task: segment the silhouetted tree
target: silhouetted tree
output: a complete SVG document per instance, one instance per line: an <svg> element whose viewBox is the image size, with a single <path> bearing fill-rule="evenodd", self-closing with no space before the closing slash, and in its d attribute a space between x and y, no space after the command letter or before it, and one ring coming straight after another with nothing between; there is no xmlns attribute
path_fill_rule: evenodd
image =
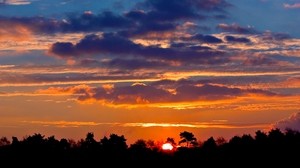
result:
<svg viewBox="0 0 300 168"><path fill-rule="evenodd" d="M6 138L8 137L1 137L0 140L0 147L3 146L5 146L10 145L10 141Z"/></svg>
<svg viewBox="0 0 300 168"><path fill-rule="evenodd" d="M147 147L147 145L146 141L142 139L138 139L136 142L130 145L129 149L134 155L143 157L145 157L140 155L144 155L149 151L147 150L151 150Z"/></svg>
<svg viewBox="0 0 300 168"><path fill-rule="evenodd" d="M158 150L159 147L157 146L153 140L147 140L146 145L147 143L147 148L151 149L152 150Z"/></svg>
<svg viewBox="0 0 300 168"><path fill-rule="evenodd" d="M275 128L277 129L273 129L269 131L268 137L269 141L273 144L281 144L283 143L284 137L285 135L279 130L281 129Z"/></svg>
<svg viewBox="0 0 300 168"><path fill-rule="evenodd" d="M66 150L67 150L71 148L71 143L69 143L69 141L67 139L63 138L59 141L59 145L61 149Z"/></svg>
<svg viewBox="0 0 300 168"><path fill-rule="evenodd" d="M267 142L268 137L267 134L259 130L257 131L256 131L255 135L255 139L257 143L262 144L268 143Z"/></svg>
<svg viewBox="0 0 300 168"><path fill-rule="evenodd" d="M194 134L190 132L184 131L185 132L181 132L180 135L181 141L180 139L179 144L184 143L186 143L186 146L189 147L192 145L193 146L197 144L197 140L194 136Z"/></svg>
<svg viewBox="0 0 300 168"><path fill-rule="evenodd" d="M172 138L168 137L166 141L166 143L169 143L173 145L174 147L176 144L176 143L174 139L175 138Z"/></svg>
<svg viewBox="0 0 300 168"><path fill-rule="evenodd" d="M59 141L53 136L46 138L40 134L36 134L28 136L19 141L17 137L12 137L12 143L5 137L0 138L0 152L1 164L8 163L14 168L14 163L31 164L37 161L43 162L53 166L58 163L62 163L69 166L75 167L82 164L86 166L92 164L109 162L110 166L114 166L121 163L124 167L128 166L135 167L132 165L143 166L137 164L141 161L154 167L159 165L163 162L175 167L181 164L188 166L198 163L205 165L217 166L238 166L237 161L245 163L249 166L256 167L254 166L265 164L268 166L274 166L282 164L288 167L292 164L297 164L299 155L294 154L300 151L300 132L288 129L284 133L277 129L271 129L268 134L261 131L257 131L254 138L249 134L245 134L241 136L234 136L227 142L222 138L215 139L211 137L204 141L202 146L194 146L192 142L197 142L193 134L185 131L180 133L181 139L181 143L187 143L186 146L194 148L186 148L184 147L168 152L161 150L156 150L157 146L152 140L146 141L140 138L128 148L125 137L113 134L108 137L104 137L98 143L95 139L93 133L88 133L85 139L76 142L73 140L62 139ZM173 143L174 138L167 138L166 142Z"/></svg>
<svg viewBox="0 0 300 168"><path fill-rule="evenodd" d="M218 146L219 146L223 145L227 143L226 139L223 137L218 137L215 141L217 145Z"/></svg>
<svg viewBox="0 0 300 168"><path fill-rule="evenodd" d="M105 136L104 138L100 140L100 145L101 143L102 148L107 154L114 155L123 155L126 151L128 147L126 143L126 139L125 139L124 135L118 136L120 135L115 134L111 134L109 138L109 139Z"/></svg>
<svg viewBox="0 0 300 168"><path fill-rule="evenodd" d="M216 142L213 137L208 138L205 142L204 140L202 148L212 150L216 148L217 146Z"/></svg>
<svg viewBox="0 0 300 168"><path fill-rule="evenodd" d="M35 133L34 135L26 137L25 139L24 137L23 143L25 143L27 145L38 146L42 145L46 142L44 138L44 135L38 134L40 133Z"/></svg>
<svg viewBox="0 0 300 168"><path fill-rule="evenodd" d="M92 132L88 132L85 139L82 143L82 146L85 148L95 149L96 148L98 144L96 140L94 138L94 134Z"/></svg>

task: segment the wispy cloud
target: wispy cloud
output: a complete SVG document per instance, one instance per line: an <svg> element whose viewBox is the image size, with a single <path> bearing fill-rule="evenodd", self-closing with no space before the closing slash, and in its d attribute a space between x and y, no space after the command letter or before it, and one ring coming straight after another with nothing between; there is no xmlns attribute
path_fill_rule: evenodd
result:
<svg viewBox="0 0 300 168"><path fill-rule="evenodd" d="M32 3L32 1L35 1L33 0L1 0L0 2L0 6L1 4L8 5L28 5Z"/></svg>
<svg viewBox="0 0 300 168"><path fill-rule="evenodd" d="M202 129L210 128L231 129L253 128L266 128L270 125L269 124L261 123L251 123L247 124L243 123L227 123L227 121L222 121L216 122L218 121L206 122L199 122L177 123L147 123L149 122L141 123L107 123L91 122L69 121L23 121L23 123L31 124L35 124L44 126L65 127L92 127L104 125L110 126L123 127L141 127L145 128L154 127L173 127L194 128L204 128Z"/></svg>
<svg viewBox="0 0 300 168"><path fill-rule="evenodd" d="M104 123L88 122L71 121L24 121L21 123L34 124L45 126L49 126L62 127L75 127L92 126L96 126ZM109 125L112 123L105 123Z"/></svg>
<svg viewBox="0 0 300 168"><path fill-rule="evenodd" d="M285 3L283 5L284 8L289 9L295 9L300 8L300 3L289 4Z"/></svg>

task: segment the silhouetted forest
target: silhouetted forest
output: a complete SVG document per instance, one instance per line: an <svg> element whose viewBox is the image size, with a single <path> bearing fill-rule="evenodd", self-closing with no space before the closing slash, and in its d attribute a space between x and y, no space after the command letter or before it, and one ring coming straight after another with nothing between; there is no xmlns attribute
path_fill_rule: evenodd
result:
<svg viewBox="0 0 300 168"><path fill-rule="evenodd" d="M152 140L148 140L138 139L135 143L128 145L126 139L123 135L112 134L97 141L94 137L93 133L89 132L84 139L77 141L66 139L57 140L54 136L46 137L40 134L36 134L25 137L21 140L15 137L9 139L3 136L0 140L0 153L1 165L9 164L10 166L22 165L22 167L31 166L47 167L50 166L54 167L67 166L76 166L83 165L84 167L92 165L96 165L96 167L103 167L103 165L109 165L110 167L121 166L159 167L163 164L176 167L180 165L186 166L191 165L197 165L193 167L201 167L201 165L220 166L259 167L263 165L269 166L274 165L288 165L299 164L300 140L300 132L292 130L287 130L283 132L278 129L273 129L268 132L257 131L254 136L247 134L240 136L234 136L229 141L221 137L217 138L212 137L202 142L197 141L193 133L185 131L180 133L180 140L177 144L172 137L167 138L165 142L174 145L173 150L162 150L161 145L156 143Z"/></svg>

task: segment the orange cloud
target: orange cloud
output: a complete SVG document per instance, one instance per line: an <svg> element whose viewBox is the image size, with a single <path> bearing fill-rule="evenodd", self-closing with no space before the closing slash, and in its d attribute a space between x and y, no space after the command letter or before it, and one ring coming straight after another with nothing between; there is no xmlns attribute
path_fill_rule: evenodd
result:
<svg viewBox="0 0 300 168"><path fill-rule="evenodd" d="M44 126L67 127L81 127L92 126L107 125L125 127L146 127L144 128L153 127L173 127L194 128L214 128L231 129L238 128L236 129L245 128L260 128L265 127L265 128L269 127L269 124L259 123L248 123L233 124L222 121L216 122L217 121L207 122L198 122L178 123L147 123L149 122L143 123L104 123L92 122L72 121L23 121L23 123L34 124L36 124Z"/></svg>
<svg viewBox="0 0 300 168"><path fill-rule="evenodd" d="M51 87L47 89L42 89L38 90L35 92L36 94L53 95L81 95L86 94L90 92L91 92L91 88L87 85L76 85L78 86L66 87Z"/></svg>
<svg viewBox="0 0 300 168"><path fill-rule="evenodd" d="M21 25L17 24L5 23L7 24L2 24L0 28L0 42L9 41L16 41L18 42L23 41L27 41L33 38L31 37L33 36L31 31L28 27Z"/></svg>
<svg viewBox="0 0 300 168"><path fill-rule="evenodd" d="M186 83L178 86L172 86L172 92L169 92L170 88L166 88L162 85L156 86L151 85L146 85L142 83L135 83L130 86L116 86L109 84L102 85L102 87L91 87L87 85L82 85L67 87L51 87L47 89L36 91L36 94L65 95L76 96L79 103L88 104L98 102L106 106L131 108L144 106L151 107L182 109L203 108L212 105L234 103L243 99L267 99L270 97L276 97L276 94L267 91L256 89L243 89L224 86L226 85L210 84L195 84L191 81L186 81Z"/></svg>
<svg viewBox="0 0 300 168"><path fill-rule="evenodd" d="M102 86L103 88L106 92L106 94L109 94L113 92L114 86L113 84L103 84Z"/></svg>

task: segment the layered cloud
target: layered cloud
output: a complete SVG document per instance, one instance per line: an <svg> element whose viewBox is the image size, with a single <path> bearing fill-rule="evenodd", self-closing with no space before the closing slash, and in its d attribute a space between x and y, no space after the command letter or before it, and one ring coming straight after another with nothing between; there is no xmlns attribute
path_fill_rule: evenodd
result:
<svg viewBox="0 0 300 168"><path fill-rule="evenodd" d="M141 9L134 9L123 14L116 14L110 11L105 11L98 14L95 14L90 11L87 11L79 15L70 15L63 19L59 19L40 17L4 17L0 18L0 24L7 23L14 25L21 25L36 33L57 33L62 32L66 33L69 32L73 33L78 32L85 32L106 31L107 29L124 30L123 34L131 35L144 34L150 32L158 32L171 30L175 29L179 21L183 19L193 19L197 20L200 18L207 18L207 12L213 12L225 14L224 9L232 5L224 0L213 1L211 0L197 0L193 1L189 0L181 0L183 1L176 0L168 2L161 0L147 0L137 6ZM25 1L5 1L4 4L29 4L31 1Z"/></svg>
<svg viewBox="0 0 300 168"><path fill-rule="evenodd" d="M300 113L298 112L299 113L295 113L290 116L289 117L279 121L273 125L273 127L281 129L283 131L287 130L285 129L290 129L298 131L300 131Z"/></svg>
<svg viewBox="0 0 300 168"><path fill-rule="evenodd" d="M78 57L86 55L101 54L109 54L139 57L141 56L150 59L157 59L171 61L178 61L182 62L195 63L212 63L226 62L227 60L223 53L217 50L212 50L206 47L194 49L188 48L184 48L182 49L174 47L164 48L156 46L144 46L140 44L137 44L126 38L118 36L111 34L105 34L101 37L94 35L89 35L82 39L79 43L73 44L69 42L58 42L52 45L49 51L51 53L63 57Z"/></svg>
<svg viewBox="0 0 300 168"><path fill-rule="evenodd" d="M218 25L217 28L225 32L229 32L241 34L255 34L259 32L252 27L251 26L243 27L235 23L231 24L222 23Z"/></svg>
<svg viewBox="0 0 300 168"><path fill-rule="evenodd" d="M98 101L106 104L119 105L145 105L149 104L150 106L153 104L167 104L187 102L191 103L196 102L214 101L228 99L234 99L240 97L244 97L256 95L256 96L271 97L276 96L276 94L268 91L256 89L248 89L232 88L220 85L204 83L200 83L200 81L195 81L184 80L180 81L162 81L153 83L149 85L142 83L135 83L129 86L102 85L102 87L98 87L78 86L62 88L60 87L52 87L45 90L40 90L36 93L43 94L47 93L52 94L63 94L67 93L71 95L78 95L78 101L81 102Z"/></svg>
<svg viewBox="0 0 300 168"><path fill-rule="evenodd" d="M128 127L141 127L145 128L152 127L169 127L167 128L173 127L194 128L221 128L225 129L236 128L257 128L266 127L269 125L265 124L259 124L261 123L255 124L234 124L223 122L218 122L214 121L210 122L199 122L179 123L106 123L90 122L70 121L23 121L23 123L29 124L46 126L63 127L91 127L105 125L111 126Z"/></svg>

